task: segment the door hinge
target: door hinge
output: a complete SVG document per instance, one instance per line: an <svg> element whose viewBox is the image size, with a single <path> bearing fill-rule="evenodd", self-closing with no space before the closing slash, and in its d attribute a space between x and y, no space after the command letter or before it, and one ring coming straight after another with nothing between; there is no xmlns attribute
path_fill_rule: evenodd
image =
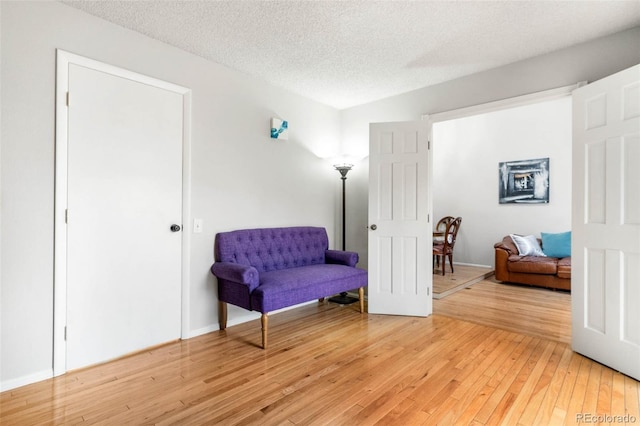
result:
<svg viewBox="0 0 640 426"><path fill-rule="evenodd" d="M65 224L68 224L68 209L65 209Z"/></svg>
<svg viewBox="0 0 640 426"><path fill-rule="evenodd" d="M68 108L69 104L69 92L66 92L66 105Z"/></svg>
<svg viewBox="0 0 640 426"><path fill-rule="evenodd" d="M427 291L427 295L430 296L430 289L428 286ZM66 333L65 335L65 341L66 339Z"/></svg>
<svg viewBox="0 0 640 426"><path fill-rule="evenodd" d="M65 326L64 329L64 339L66 342L67 338L67 326Z"/></svg>
<svg viewBox="0 0 640 426"><path fill-rule="evenodd" d="M432 149L431 148L430 145L430 141L428 141L428 150ZM68 100L66 101L68 102ZM68 105L68 103L66 104Z"/></svg>

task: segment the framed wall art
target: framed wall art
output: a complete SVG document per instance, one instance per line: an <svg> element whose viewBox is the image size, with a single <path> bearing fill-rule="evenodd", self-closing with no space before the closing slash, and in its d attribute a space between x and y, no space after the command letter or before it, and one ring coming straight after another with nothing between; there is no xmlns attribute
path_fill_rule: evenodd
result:
<svg viewBox="0 0 640 426"><path fill-rule="evenodd" d="M549 203L549 158L527 160L500 162L498 167L499 175L499 204L532 204Z"/></svg>

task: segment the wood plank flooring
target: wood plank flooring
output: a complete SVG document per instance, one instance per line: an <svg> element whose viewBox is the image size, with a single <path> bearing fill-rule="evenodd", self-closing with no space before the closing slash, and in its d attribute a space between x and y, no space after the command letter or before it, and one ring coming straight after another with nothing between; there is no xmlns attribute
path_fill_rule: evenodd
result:
<svg viewBox="0 0 640 426"><path fill-rule="evenodd" d="M133 424L314 425L417 425L421 424L516 425L576 424L580 416L628 416L640 424L640 383L571 351L561 337L545 338L527 330L513 331L506 325L510 315L520 314L520 304L532 304L526 292L516 301L520 289L485 281L457 293L434 304L435 314L427 318L421 318L358 314L356 305L342 307L328 303L309 305L270 317L270 349L260 350L260 325L258 320L188 340L169 344L129 357L0 394L0 424L5 425L59 424ZM480 324L478 312L503 305L498 326ZM564 316L555 317L557 309L534 309L528 322L538 322L541 314L559 323L567 321ZM450 306L451 297L473 295L477 303L458 310ZM549 291L552 304L561 294ZM471 321L459 319L465 312L469 313Z"/></svg>
<svg viewBox="0 0 640 426"><path fill-rule="evenodd" d="M531 286L501 283L492 276L482 281L439 300L434 300L434 313L474 322L507 330L570 343L571 339L571 296L569 292L553 290Z"/></svg>
<svg viewBox="0 0 640 426"><path fill-rule="evenodd" d="M493 268L465 265L461 265L455 264L455 273L451 273L448 269L444 276L441 274L441 270L434 270L433 277L433 299L441 299L447 296L472 285L482 280L487 278L493 274Z"/></svg>

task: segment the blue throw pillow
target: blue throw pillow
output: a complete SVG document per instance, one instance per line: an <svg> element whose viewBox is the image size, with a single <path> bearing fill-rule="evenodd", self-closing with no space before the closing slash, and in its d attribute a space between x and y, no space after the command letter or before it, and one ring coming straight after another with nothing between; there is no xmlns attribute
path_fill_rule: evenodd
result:
<svg viewBox="0 0 640 426"><path fill-rule="evenodd" d="M549 257L562 258L571 256L571 231L567 232L559 233L541 233L542 245L543 252Z"/></svg>

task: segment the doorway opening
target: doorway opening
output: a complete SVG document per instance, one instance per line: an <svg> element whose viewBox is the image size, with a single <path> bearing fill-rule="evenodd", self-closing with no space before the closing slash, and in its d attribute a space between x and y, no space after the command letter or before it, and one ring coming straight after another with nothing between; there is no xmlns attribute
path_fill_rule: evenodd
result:
<svg viewBox="0 0 640 426"><path fill-rule="evenodd" d="M462 269L469 268L480 277L475 282L482 281L485 269L491 271L494 266L494 245L510 234L533 235L540 237L541 232L563 232L571 229L571 184L572 138L571 93L578 85L567 87L464 109L437 114L427 117L432 122L433 192L433 208L434 224L443 216L463 217L462 225L456 242L454 260ZM499 204L499 162L549 158L551 166L549 204ZM560 322L570 324L570 296L567 292L558 300ZM434 303L434 312L444 311L451 312L449 297L446 293L443 302ZM551 337L568 340L561 329L549 331ZM459 292L474 285L472 280L470 285L458 287ZM434 277L434 299L438 298ZM513 290L514 285L507 285L503 288ZM486 282L499 283L491 277ZM505 314L497 315L504 322Z"/></svg>

